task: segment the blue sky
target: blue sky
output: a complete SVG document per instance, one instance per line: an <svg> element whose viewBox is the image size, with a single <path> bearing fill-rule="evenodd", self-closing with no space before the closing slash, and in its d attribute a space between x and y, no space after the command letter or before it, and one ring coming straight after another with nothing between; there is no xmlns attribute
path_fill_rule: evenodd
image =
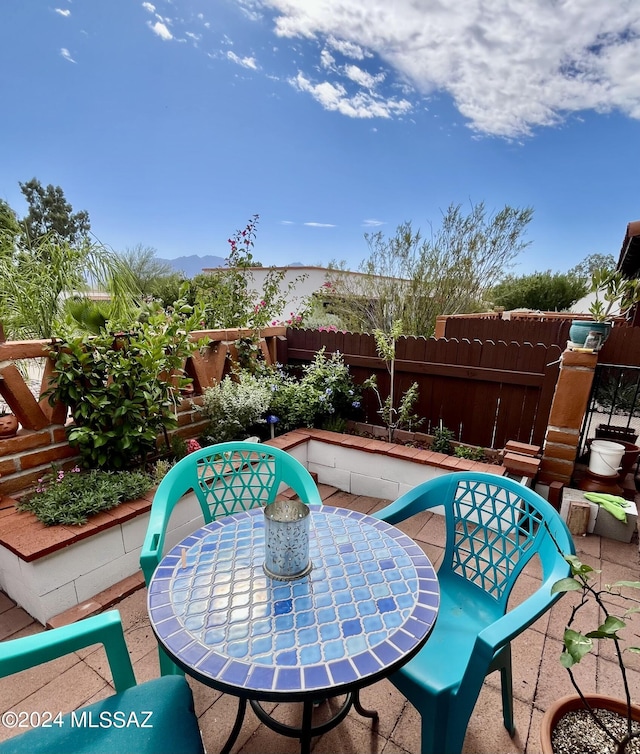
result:
<svg viewBox="0 0 640 754"><path fill-rule="evenodd" d="M324 264L336 258L355 270L367 254L366 231L393 235L398 224L409 220L426 234L449 204L485 201L488 209L532 206L535 212L526 237L532 243L518 259L517 274L546 269L565 271L591 253L619 253L627 223L640 218L637 166L640 150L640 2L617 0L614 7L600 0L456 0L201 0L3 0L0 30L0 195L22 216L27 209L18 184L36 177L44 184L60 185L75 210L87 209L96 238L119 251L142 243L166 258L192 254L228 256L227 238L256 212L260 215L255 257L265 264Z"/></svg>

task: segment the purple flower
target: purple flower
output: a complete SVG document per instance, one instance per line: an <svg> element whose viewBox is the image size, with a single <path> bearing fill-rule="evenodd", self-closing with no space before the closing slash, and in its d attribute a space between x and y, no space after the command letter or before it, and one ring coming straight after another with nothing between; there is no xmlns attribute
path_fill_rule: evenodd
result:
<svg viewBox="0 0 640 754"><path fill-rule="evenodd" d="M361 404L359 400L358 402L357 400L352 402L352 407L355 409L359 408Z"/></svg>

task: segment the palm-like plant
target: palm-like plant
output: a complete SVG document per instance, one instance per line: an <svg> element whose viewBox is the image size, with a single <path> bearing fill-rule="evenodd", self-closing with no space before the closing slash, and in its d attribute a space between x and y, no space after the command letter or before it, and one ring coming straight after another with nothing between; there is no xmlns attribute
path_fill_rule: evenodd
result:
<svg viewBox="0 0 640 754"><path fill-rule="evenodd" d="M135 287L117 255L101 244L87 241L75 246L55 234L49 234L32 243L25 244L7 236L8 231L0 231L3 236L0 258L0 319L4 326L6 337L13 339L50 338L59 330L64 317L65 301L73 294L84 298L92 287L107 291L111 296L110 315L121 317L133 308Z"/></svg>

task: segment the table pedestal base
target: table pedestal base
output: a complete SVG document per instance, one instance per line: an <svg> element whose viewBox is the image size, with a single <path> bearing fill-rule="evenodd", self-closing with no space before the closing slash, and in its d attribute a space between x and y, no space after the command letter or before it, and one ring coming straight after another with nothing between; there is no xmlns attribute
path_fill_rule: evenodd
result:
<svg viewBox="0 0 640 754"><path fill-rule="evenodd" d="M362 716L378 720L378 712L366 709L361 705L358 689L347 693L341 708L329 720L317 725L313 725L312 718L314 706L317 704L317 700L304 700L302 722L300 727L288 725L277 720L264 710L259 701L250 699L249 703L259 720L272 730L284 736L300 739L300 748L301 754L309 754L312 738L323 734L334 728L345 718L352 707ZM240 732L246 709L247 699L240 698L235 722L229 738L222 750L221 754L229 754Z"/></svg>

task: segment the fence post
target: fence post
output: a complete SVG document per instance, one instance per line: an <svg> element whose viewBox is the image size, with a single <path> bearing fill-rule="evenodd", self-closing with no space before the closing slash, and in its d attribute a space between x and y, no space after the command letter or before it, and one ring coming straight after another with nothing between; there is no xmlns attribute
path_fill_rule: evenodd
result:
<svg viewBox="0 0 640 754"><path fill-rule="evenodd" d="M436 320L434 332L434 337L437 339L446 338L446 328L448 316L446 315L437 315Z"/></svg>
<svg viewBox="0 0 640 754"><path fill-rule="evenodd" d="M545 484L555 481L569 484L573 474L582 423L587 408L598 357L596 353L585 353L566 349L562 354L560 372L554 395L545 438L544 447L539 476L539 481Z"/></svg>

